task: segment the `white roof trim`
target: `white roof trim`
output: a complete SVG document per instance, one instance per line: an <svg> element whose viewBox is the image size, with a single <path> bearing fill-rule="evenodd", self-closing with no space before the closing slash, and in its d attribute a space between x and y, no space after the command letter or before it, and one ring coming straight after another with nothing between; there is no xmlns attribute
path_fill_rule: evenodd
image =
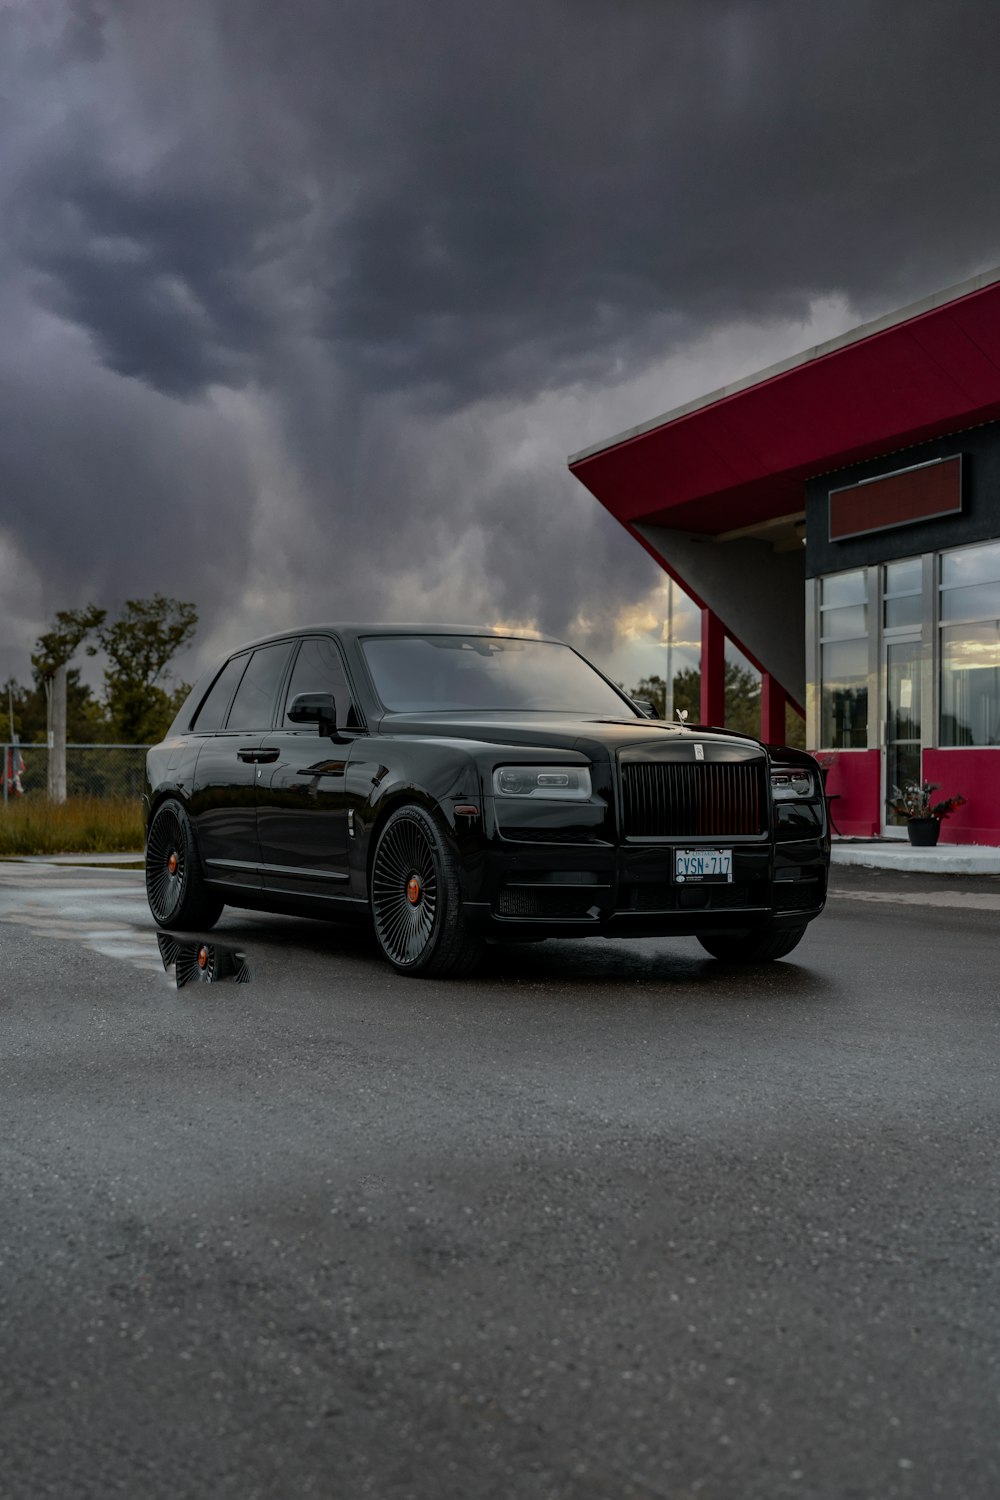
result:
<svg viewBox="0 0 1000 1500"><path fill-rule="evenodd" d="M596 443L570 456L567 463L573 464L672 422L681 417L871 336L1000 281L999 266L865 324L707 394L683 404L662 415L658 416Z"/></svg>

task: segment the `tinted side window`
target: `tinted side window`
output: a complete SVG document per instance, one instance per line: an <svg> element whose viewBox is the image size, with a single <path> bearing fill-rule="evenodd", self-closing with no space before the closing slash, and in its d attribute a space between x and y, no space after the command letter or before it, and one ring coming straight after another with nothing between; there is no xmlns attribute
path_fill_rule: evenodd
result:
<svg viewBox="0 0 1000 1500"><path fill-rule="evenodd" d="M263 730L271 727L274 701L290 650L290 642L281 642L270 646L263 647L254 652L232 705L226 727L231 731Z"/></svg>
<svg viewBox="0 0 1000 1500"><path fill-rule="evenodd" d="M228 707L236 687L247 665L250 656L244 654L230 660L217 678L200 708L193 724L193 730L200 733L208 733L218 731L224 721Z"/></svg>
<svg viewBox="0 0 1000 1500"><path fill-rule="evenodd" d="M339 728L360 728L360 720L354 707L340 654L334 642L326 637L307 637L303 641L294 665L285 702L284 727L297 728L288 717L288 710L294 697L302 693L332 692L335 700L337 724Z"/></svg>

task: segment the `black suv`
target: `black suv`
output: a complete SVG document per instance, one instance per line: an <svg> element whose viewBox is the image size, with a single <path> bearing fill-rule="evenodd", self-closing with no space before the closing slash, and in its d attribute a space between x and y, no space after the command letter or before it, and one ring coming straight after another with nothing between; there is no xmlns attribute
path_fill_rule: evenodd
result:
<svg viewBox="0 0 1000 1500"><path fill-rule="evenodd" d="M488 940L605 936L696 935L709 954L726 961L759 962L787 955L825 904L830 840L820 774L811 756L717 729L655 721L575 651L563 643L472 627L357 625L312 626L247 644L211 671L193 688L164 741L147 753L147 898L158 925L175 931L211 927L226 905L340 919L353 913L371 919L384 956L402 974L453 975L470 971Z"/></svg>

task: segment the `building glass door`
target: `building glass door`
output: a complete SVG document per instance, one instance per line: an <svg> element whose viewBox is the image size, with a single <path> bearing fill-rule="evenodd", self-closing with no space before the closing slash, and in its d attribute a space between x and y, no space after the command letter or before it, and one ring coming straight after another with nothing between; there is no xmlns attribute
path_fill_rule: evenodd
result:
<svg viewBox="0 0 1000 1500"><path fill-rule="evenodd" d="M906 782L921 782L921 674L922 652L919 636L911 639L887 641L884 648L885 718L884 765L884 832L893 833L904 828L906 821L890 810L895 788L902 788Z"/></svg>

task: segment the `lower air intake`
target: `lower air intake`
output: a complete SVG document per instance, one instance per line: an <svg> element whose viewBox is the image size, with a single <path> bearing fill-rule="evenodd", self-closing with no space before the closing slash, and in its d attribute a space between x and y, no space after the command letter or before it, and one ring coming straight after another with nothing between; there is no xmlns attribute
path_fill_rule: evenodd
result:
<svg viewBox="0 0 1000 1500"><path fill-rule="evenodd" d="M589 918L596 899L596 892L582 888L579 892L555 890L540 887L536 889L505 889L500 892L496 909L498 915L508 917L563 919Z"/></svg>

